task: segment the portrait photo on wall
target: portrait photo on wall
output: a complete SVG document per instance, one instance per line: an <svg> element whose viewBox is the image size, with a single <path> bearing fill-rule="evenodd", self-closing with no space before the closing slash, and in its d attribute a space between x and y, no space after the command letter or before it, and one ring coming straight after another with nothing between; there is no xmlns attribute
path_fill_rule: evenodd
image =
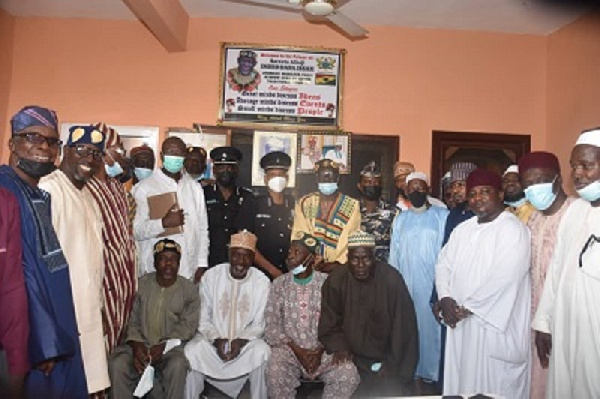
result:
<svg viewBox="0 0 600 399"><path fill-rule="evenodd" d="M298 173L313 173L315 163L322 159L331 159L340 165L340 174L351 174L351 133L338 133L334 134L326 132L302 132L300 136L298 152Z"/></svg>
<svg viewBox="0 0 600 399"><path fill-rule="evenodd" d="M345 50L335 49L281 46L268 46L234 43L221 43L220 102L218 123L224 125L264 129L288 126L292 131L314 129L339 131L341 127L341 106L344 56Z"/></svg>
<svg viewBox="0 0 600 399"><path fill-rule="evenodd" d="M195 128L193 129L176 127L167 129L167 137L173 137L173 136L181 138L187 146L200 147L204 148L207 154L210 154L211 150L217 147L226 146L230 145L230 134L224 129L216 127L202 127L198 124L194 124ZM208 155L207 157L207 163L203 178L207 180L214 179L212 168L212 161Z"/></svg>
<svg viewBox="0 0 600 399"><path fill-rule="evenodd" d="M265 186L264 177L264 172L260 165L260 161L265 154L276 151L282 151L289 155L292 161L288 174L288 187L295 187L295 177L297 153L297 133L281 132L255 131L253 139L252 172L252 186Z"/></svg>

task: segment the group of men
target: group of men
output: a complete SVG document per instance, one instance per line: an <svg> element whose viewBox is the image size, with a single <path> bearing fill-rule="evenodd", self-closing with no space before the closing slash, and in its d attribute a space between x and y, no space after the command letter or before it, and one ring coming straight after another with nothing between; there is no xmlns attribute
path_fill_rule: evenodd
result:
<svg viewBox="0 0 600 399"><path fill-rule="evenodd" d="M265 176L266 193L259 196L236 183L243 154L234 147L217 147L209 153L172 136L163 141L159 155L146 146L132 148L129 158L117 131L102 123L71 128L63 147L54 111L28 105L11 118L10 163L0 168L0 344L8 361L8 396L63 398L141 396L198 399L207 383L231 397L237 397L248 380L252 398L293 398L303 380L322 380L324 398L395 396L436 392L436 382L447 395L486 393L511 398L600 397L599 313L593 305L600 291L598 212L600 201L600 128L583 132L571 154L572 177L580 200L566 196L557 157L544 151L526 154L501 176L464 161L451 165L445 204L431 196L428 176L403 161L393 167L398 203L390 205L382 199L382 170L372 161L360 171L358 200L339 191L340 165L328 158L315 163L317 190L296 200L285 192L291 160L285 152L273 151L259 160ZM214 180L204 179L209 154ZM155 170L157 154L162 166Z"/></svg>

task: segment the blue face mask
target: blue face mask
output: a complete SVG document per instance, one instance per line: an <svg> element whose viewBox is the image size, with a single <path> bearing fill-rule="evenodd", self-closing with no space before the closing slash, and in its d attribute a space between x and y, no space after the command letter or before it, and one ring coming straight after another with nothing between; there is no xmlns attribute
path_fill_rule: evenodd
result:
<svg viewBox="0 0 600 399"><path fill-rule="evenodd" d="M581 198L589 202L597 201L600 197L600 181L595 181L581 189L577 190L577 192Z"/></svg>
<svg viewBox="0 0 600 399"><path fill-rule="evenodd" d="M138 181L141 181L151 176L154 170L146 168L140 168L142 167L139 168L134 168L134 173Z"/></svg>
<svg viewBox="0 0 600 399"><path fill-rule="evenodd" d="M541 211L548 209L554 202L558 194L553 192L553 186L555 181L557 177L555 177L552 182L535 184L525 189L524 192L527 199L535 208Z"/></svg>
<svg viewBox="0 0 600 399"><path fill-rule="evenodd" d="M330 182L326 183L318 183L318 188L321 193L326 196L331 195L337 191L338 189L338 183L336 182Z"/></svg>
<svg viewBox="0 0 600 399"><path fill-rule="evenodd" d="M294 276L296 276L303 273L307 270L307 268L305 264L301 264L297 266L291 271Z"/></svg>
<svg viewBox="0 0 600 399"><path fill-rule="evenodd" d="M179 173L183 167L184 161L184 157L180 156L175 156L165 155L163 158L163 167L169 172L173 174Z"/></svg>
<svg viewBox="0 0 600 399"><path fill-rule="evenodd" d="M119 163L117 162L113 162L115 163L111 166L109 166L106 162L105 165L105 170L108 176L114 178L118 176L123 173L123 169Z"/></svg>

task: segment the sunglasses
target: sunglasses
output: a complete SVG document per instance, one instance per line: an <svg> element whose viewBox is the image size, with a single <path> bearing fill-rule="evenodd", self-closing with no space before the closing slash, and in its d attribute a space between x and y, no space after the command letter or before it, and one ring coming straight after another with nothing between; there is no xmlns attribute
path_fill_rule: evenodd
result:
<svg viewBox="0 0 600 399"><path fill-rule="evenodd" d="M75 145L71 147L75 149L76 154L81 157L86 158L90 156L91 155L94 160L98 161L102 159L103 158L103 154L100 150L88 147L80 144L81 145Z"/></svg>
<svg viewBox="0 0 600 399"><path fill-rule="evenodd" d="M45 136L40 133L36 132L28 132L15 135L18 138L25 138L27 142L37 145L41 145L45 143L52 148L58 148L62 146L62 141L58 138Z"/></svg>

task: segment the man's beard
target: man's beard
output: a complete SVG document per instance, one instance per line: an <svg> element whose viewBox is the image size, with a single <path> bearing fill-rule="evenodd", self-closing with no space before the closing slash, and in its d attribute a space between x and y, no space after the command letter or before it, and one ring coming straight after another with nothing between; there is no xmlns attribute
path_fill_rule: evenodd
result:
<svg viewBox="0 0 600 399"><path fill-rule="evenodd" d="M513 194L505 194L504 197L504 202L510 203L519 201L525 197L525 195L523 191L519 192L521 193Z"/></svg>

